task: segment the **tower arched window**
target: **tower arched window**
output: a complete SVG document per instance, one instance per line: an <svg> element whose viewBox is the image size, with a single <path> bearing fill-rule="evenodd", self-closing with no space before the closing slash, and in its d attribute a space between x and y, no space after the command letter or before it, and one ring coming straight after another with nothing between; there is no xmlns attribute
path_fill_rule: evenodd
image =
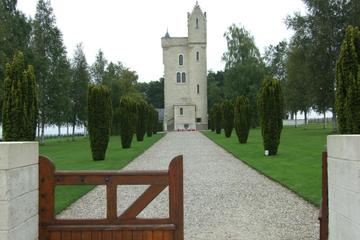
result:
<svg viewBox="0 0 360 240"><path fill-rule="evenodd" d="M183 115L183 108L180 108L180 115Z"/></svg>
<svg viewBox="0 0 360 240"><path fill-rule="evenodd" d="M179 55L179 65L183 65L183 60L184 62L183 58L183 55Z"/></svg>
<svg viewBox="0 0 360 240"><path fill-rule="evenodd" d="M180 72L177 72L176 79L177 83L180 83L181 81L181 76Z"/></svg>
<svg viewBox="0 0 360 240"><path fill-rule="evenodd" d="M196 18L196 29L200 28L199 27L199 20L200 19Z"/></svg>
<svg viewBox="0 0 360 240"><path fill-rule="evenodd" d="M197 51L196 54L196 61L200 61L199 60L200 55L199 57L199 51Z"/></svg>
<svg viewBox="0 0 360 240"><path fill-rule="evenodd" d="M182 82L185 83L186 81L186 74L184 71L182 74Z"/></svg>

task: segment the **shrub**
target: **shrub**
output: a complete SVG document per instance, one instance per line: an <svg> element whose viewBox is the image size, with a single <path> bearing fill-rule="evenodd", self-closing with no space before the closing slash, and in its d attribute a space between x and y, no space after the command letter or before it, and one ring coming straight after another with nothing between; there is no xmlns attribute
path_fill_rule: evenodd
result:
<svg viewBox="0 0 360 240"><path fill-rule="evenodd" d="M88 126L90 141L91 148L93 160L104 160L109 140L111 128L112 116L112 104L110 92L109 88L105 86L99 85L90 85L88 89Z"/></svg>
<svg viewBox="0 0 360 240"><path fill-rule="evenodd" d="M216 134L221 134L222 124L222 117L221 104L217 103L213 105L213 109L212 109L214 121L215 129Z"/></svg>
<svg viewBox="0 0 360 240"><path fill-rule="evenodd" d="M139 101L141 102L137 103L137 116L136 133L137 141L143 141L146 131L147 127L148 113L148 104L144 101Z"/></svg>
<svg viewBox="0 0 360 240"><path fill-rule="evenodd" d="M30 64L25 70L24 56L22 52L17 52L14 56L12 63L6 64L5 78L4 83L4 94L2 118L3 120L3 137L5 141L31 141L35 140L36 134L36 127L38 112L37 94L34 70Z"/></svg>
<svg viewBox="0 0 360 240"><path fill-rule="evenodd" d="M151 137L153 133L154 123L154 112L155 110L153 106L151 105L149 105L148 107L149 115L148 113L147 125L147 129L146 134L147 132L147 137Z"/></svg>
<svg viewBox="0 0 360 240"><path fill-rule="evenodd" d="M227 138L231 137L234 125L234 107L233 103L229 100L224 100L221 105L222 109L222 118L225 135Z"/></svg>
<svg viewBox="0 0 360 240"><path fill-rule="evenodd" d="M209 112L209 127L212 132L216 131L215 130L215 117L214 112L212 107Z"/></svg>
<svg viewBox="0 0 360 240"><path fill-rule="evenodd" d="M276 155L280 141L280 138L283 125L282 119L283 113L283 97L280 82L271 78L266 78L263 82L261 88L259 92L258 101L258 105L260 120L260 124L262 132L263 141L264 149L269 151L269 155Z"/></svg>
<svg viewBox="0 0 360 240"><path fill-rule="evenodd" d="M120 100L120 127L121 143L123 148L126 149L131 147L132 139L135 132L137 119L136 114L137 110L136 109L136 104L134 100L131 97L127 96L123 96Z"/></svg>
<svg viewBox="0 0 360 240"><path fill-rule="evenodd" d="M342 44L339 57L337 64L336 79L336 110L338 115L339 131L343 134L356 134L360 133L360 61L360 29L349 26L346 31L345 37Z"/></svg>
<svg viewBox="0 0 360 240"><path fill-rule="evenodd" d="M155 108L153 114L153 134L157 134L158 130L159 118L159 116L158 112Z"/></svg>
<svg viewBox="0 0 360 240"><path fill-rule="evenodd" d="M240 144L241 143L242 144L247 142L248 137L251 124L251 119L250 106L248 98L243 96L238 96L235 102L234 111L234 120L235 130Z"/></svg>

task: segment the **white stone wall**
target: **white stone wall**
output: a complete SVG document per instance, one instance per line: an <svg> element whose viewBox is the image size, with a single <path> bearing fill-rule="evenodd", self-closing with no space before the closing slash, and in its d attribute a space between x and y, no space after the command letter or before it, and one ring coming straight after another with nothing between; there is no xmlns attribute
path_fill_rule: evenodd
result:
<svg viewBox="0 0 360 240"><path fill-rule="evenodd" d="M360 135L334 135L332 136L328 136L327 143L328 141L328 165L329 209L329 240L351 240L360 239Z"/></svg>
<svg viewBox="0 0 360 240"><path fill-rule="evenodd" d="M4 142L0 144L0 240L33 240L38 239L38 159L39 155L37 142Z"/></svg>
<svg viewBox="0 0 360 240"><path fill-rule="evenodd" d="M194 130L196 129L195 118L195 108L197 108L193 105L182 105L178 106L174 106L174 113L176 126L175 124L175 130L186 130L185 124L188 124L188 126L187 130ZM183 114L180 113L180 109L182 109Z"/></svg>

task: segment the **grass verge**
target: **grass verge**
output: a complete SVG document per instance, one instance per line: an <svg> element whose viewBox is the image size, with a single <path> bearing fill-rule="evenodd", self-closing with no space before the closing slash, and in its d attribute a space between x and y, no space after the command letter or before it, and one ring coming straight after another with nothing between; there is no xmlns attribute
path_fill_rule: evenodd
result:
<svg viewBox="0 0 360 240"><path fill-rule="evenodd" d="M279 148L278 155L265 157L262 142L261 129L251 129L247 144L239 144L234 130L231 138L226 138L223 133L219 135L210 131L204 131L203 134L239 159L240 159L251 167L268 177L278 182L293 191L306 200L318 207L321 199L321 153L325 148L326 140L326 136L331 133L331 129L323 129L321 125L314 124L305 128L301 126L297 128L291 127L284 127L281 138L281 142Z"/></svg>

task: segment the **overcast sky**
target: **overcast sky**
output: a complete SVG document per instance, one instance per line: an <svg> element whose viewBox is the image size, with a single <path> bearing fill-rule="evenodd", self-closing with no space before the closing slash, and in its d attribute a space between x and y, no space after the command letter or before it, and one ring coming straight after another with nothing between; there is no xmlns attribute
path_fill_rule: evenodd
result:
<svg viewBox="0 0 360 240"><path fill-rule="evenodd" d="M120 61L127 67L137 72L139 76L139 81L145 81L158 80L163 74L161 38L165 34L167 27L171 37L181 37L187 35L187 12L191 12L196 2L195 0L102 0L52 0L51 4L54 10L58 26L62 32L64 41L68 52L68 56L72 57L75 48L78 43L82 42L89 65L93 63L98 49L102 49L107 60L115 62ZM284 23L286 16L296 11L305 12L302 0L223 0L219 1L211 0L198 2L203 11L207 12L208 46L207 50L208 56L208 70L223 70L225 64L220 59L226 48L226 42L223 35L229 26L234 23L243 25L255 38L256 43L262 53L265 47L271 44L276 45L279 41L290 38L293 32L287 29ZM35 16L37 0L18 0L18 8L31 17Z"/></svg>

